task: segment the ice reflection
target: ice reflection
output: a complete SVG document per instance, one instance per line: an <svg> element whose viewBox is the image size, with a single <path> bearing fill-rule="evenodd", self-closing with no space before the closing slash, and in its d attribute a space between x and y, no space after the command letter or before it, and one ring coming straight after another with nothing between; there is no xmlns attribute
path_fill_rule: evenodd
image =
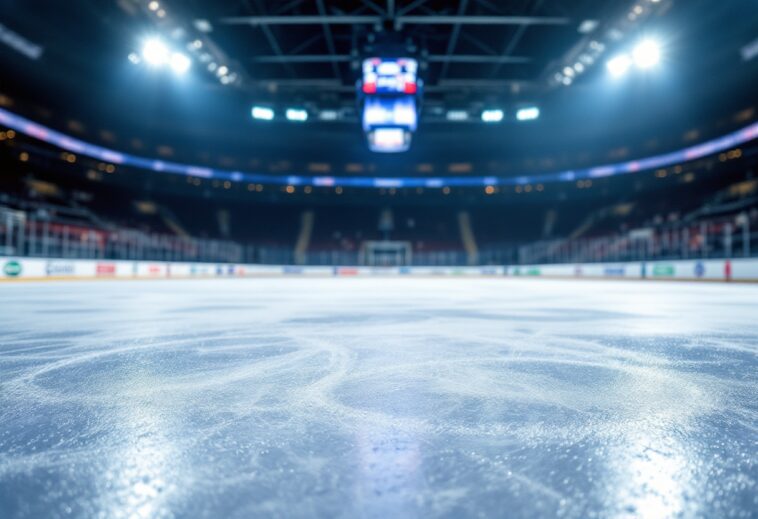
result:
<svg viewBox="0 0 758 519"><path fill-rule="evenodd" d="M107 468L102 484L106 487L99 493L101 499L98 517L139 519L171 517L168 499L176 488L171 482L171 473L176 473L178 451L168 435L170 426L166 419L165 402L156 402L150 399L127 402L114 412L113 423L116 446L112 453L112 458L106 462ZM151 384L145 377L138 377L138 384Z"/></svg>
<svg viewBox="0 0 758 519"><path fill-rule="evenodd" d="M615 387L617 397L626 404L619 408L621 420L612 428L611 435L616 438L609 443L605 456L611 473L608 478L608 506L617 510L616 517L641 517L657 519L698 515L698 496L703 481L696 478L696 469L704 464L696 438L692 434L696 417L716 406L716 396L708 393L675 373L664 369L645 368L630 371L631 376Z"/></svg>
<svg viewBox="0 0 758 519"><path fill-rule="evenodd" d="M629 444L619 448L619 451L612 454L611 459L616 459L618 464L617 494L615 498L620 508L617 517L643 517L653 519L660 519L694 514L696 511L687 508L694 506L696 502L691 500L697 490L693 475L693 467L698 463L689 449L674 437L665 435L660 431L650 432L643 429L629 439Z"/></svg>
<svg viewBox="0 0 758 519"><path fill-rule="evenodd" d="M377 515L385 517L400 516L406 517L417 509L416 497L419 493L421 459L420 442L406 431L386 430L363 430L358 433L359 476L356 489L359 500L370 505Z"/></svg>
<svg viewBox="0 0 758 519"><path fill-rule="evenodd" d="M401 491L406 492L413 492L413 487L418 485L418 470L421 464L421 456L418 442L411 435L394 431L373 431L359 437L359 443L361 475L361 485L363 492L377 497L397 494Z"/></svg>

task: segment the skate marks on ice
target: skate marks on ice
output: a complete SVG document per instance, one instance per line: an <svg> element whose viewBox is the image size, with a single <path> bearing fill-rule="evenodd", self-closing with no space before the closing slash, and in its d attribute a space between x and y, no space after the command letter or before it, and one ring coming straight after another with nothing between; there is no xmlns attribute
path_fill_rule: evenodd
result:
<svg viewBox="0 0 758 519"><path fill-rule="evenodd" d="M0 318L0 506L14 517L53 516L132 517L237 516L453 516L498 515L505 509L514 517L752 516L756 511L756 329L746 303L757 293L741 287L660 284L516 282L501 280L384 280L261 280L218 282L42 285L0 294L15 299L11 311Z"/></svg>

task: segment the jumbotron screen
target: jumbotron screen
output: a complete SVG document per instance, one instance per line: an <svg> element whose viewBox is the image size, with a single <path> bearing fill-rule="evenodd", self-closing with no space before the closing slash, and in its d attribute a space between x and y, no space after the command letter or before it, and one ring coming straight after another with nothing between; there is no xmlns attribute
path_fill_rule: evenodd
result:
<svg viewBox="0 0 758 519"><path fill-rule="evenodd" d="M416 130L418 122L418 117L415 99L413 96L406 95L404 96L368 97L365 102L363 109L362 122L364 131L368 131L377 127L400 127L412 131Z"/></svg>
<svg viewBox="0 0 758 519"><path fill-rule="evenodd" d="M418 88L417 79L418 62L411 58L370 58L363 61L363 84L362 89L365 94L416 94Z"/></svg>

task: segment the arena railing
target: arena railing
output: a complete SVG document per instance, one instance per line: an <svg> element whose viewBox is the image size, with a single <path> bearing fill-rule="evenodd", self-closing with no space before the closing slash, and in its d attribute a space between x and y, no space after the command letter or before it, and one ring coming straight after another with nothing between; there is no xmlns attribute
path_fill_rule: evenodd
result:
<svg viewBox="0 0 758 519"><path fill-rule="evenodd" d="M297 263L292 246L245 245L229 241L181 237L120 228L108 229L69 224L30 217L26 212L0 208L0 255L8 256L94 259L278 264L291 265ZM502 245L480 247L477 264L484 265L546 264L751 257L758 254L758 215L754 210L752 214L744 213L730 217L647 227L613 235L581 239L561 239L541 241L520 246ZM411 265L419 266L460 266L470 264L468 255L462 249L414 252ZM360 265L358 251L323 250L308 252L299 259L306 265Z"/></svg>
<svg viewBox="0 0 758 519"><path fill-rule="evenodd" d="M199 239L150 233L127 229L105 229L82 225L66 224L47 219L36 219L23 212L0 208L0 251L5 256L46 257L77 259L113 259L163 261L236 262L249 261L253 254L249 247L228 241Z"/></svg>
<svg viewBox="0 0 758 519"><path fill-rule="evenodd" d="M734 216L689 222L655 225L613 235L580 239L563 239L542 241L518 247L518 264L587 263L603 262L752 257L758 254L758 217L744 212Z"/></svg>

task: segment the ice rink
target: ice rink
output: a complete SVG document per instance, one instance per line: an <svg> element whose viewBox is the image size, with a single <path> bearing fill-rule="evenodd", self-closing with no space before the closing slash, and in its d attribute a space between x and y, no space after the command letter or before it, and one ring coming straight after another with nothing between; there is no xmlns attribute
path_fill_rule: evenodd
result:
<svg viewBox="0 0 758 519"><path fill-rule="evenodd" d="M0 514L3 518L326 517L574 517L758 517L758 285L463 278L288 278L284 279L21 283L0 285Z"/></svg>

